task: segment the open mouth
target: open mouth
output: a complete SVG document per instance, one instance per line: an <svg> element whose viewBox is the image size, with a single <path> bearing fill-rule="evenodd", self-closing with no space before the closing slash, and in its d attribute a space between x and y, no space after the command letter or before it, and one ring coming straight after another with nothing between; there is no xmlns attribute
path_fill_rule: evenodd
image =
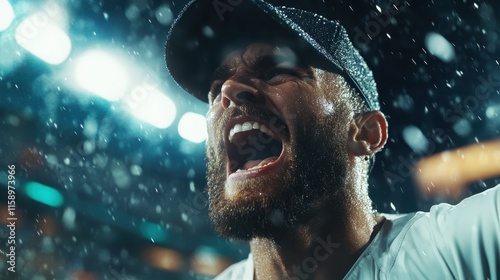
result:
<svg viewBox="0 0 500 280"><path fill-rule="evenodd" d="M283 151L283 142L277 133L273 131L266 125L258 121L242 121L232 125L227 135L226 144L228 160L228 175L245 172L254 171L268 167L277 161Z"/></svg>

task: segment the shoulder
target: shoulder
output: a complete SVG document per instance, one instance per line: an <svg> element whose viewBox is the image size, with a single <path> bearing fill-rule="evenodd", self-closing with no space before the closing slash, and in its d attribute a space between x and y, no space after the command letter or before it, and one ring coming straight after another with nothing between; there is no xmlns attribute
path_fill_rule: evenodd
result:
<svg viewBox="0 0 500 280"><path fill-rule="evenodd" d="M214 280L253 280L253 263L251 253L247 258L241 261L230 266L215 278Z"/></svg>
<svg viewBox="0 0 500 280"><path fill-rule="evenodd" d="M481 238L474 238L478 245L489 239L498 241L499 237L498 232L498 228L500 228L500 185L466 198L456 205L451 205L447 203L443 203L432 206L428 212L418 212L410 214L411 218L398 227L397 234L407 242L408 238L422 241L427 241L439 248L445 248L451 246L459 246L464 243L468 245L463 247L471 248L471 237L481 235Z"/></svg>
<svg viewBox="0 0 500 280"><path fill-rule="evenodd" d="M500 260L500 237L499 233L500 225L500 185L469 197L455 205L443 203L434 206L427 212L416 212L414 221L403 236L399 237L403 241L397 250L397 256L392 267L392 272L400 271L401 263L405 265L405 270L412 267L418 272L420 266L429 269L437 276L464 279L480 279L490 277L496 273L496 265Z"/></svg>
<svg viewBox="0 0 500 280"><path fill-rule="evenodd" d="M443 203L433 206L429 212L418 212L398 215L382 214L386 219L382 227L373 240L362 254L345 279L358 279L366 277L381 279L396 279L411 274L413 279L429 278L430 274L436 279L460 278L465 279L474 278L481 279L495 274L495 264L500 263L500 236L498 232L500 228L500 185L465 199L457 205Z"/></svg>
<svg viewBox="0 0 500 280"><path fill-rule="evenodd" d="M432 206L428 212L418 212L410 214L405 214L413 216L408 221L406 225L409 234L414 231L421 233L426 230L433 235L433 239L440 238L451 240L449 238L462 238L467 239L469 234L472 234L478 230L491 233L498 237L498 229L500 225L500 185L497 186L467 198L455 205L451 205L447 203L442 203Z"/></svg>
<svg viewBox="0 0 500 280"><path fill-rule="evenodd" d="M500 185L497 186L467 198L456 205L452 205L445 203L433 206L428 213L428 221L431 228L436 230L436 234L464 236L470 234L477 230L490 230L497 235L500 219Z"/></svg>

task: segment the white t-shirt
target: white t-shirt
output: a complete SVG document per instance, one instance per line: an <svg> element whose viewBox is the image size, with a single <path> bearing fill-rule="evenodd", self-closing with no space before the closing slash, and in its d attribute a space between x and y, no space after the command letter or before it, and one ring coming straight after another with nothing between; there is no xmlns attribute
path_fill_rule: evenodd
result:
<svg viewBox="0 0 500 280"><path fill-rule="evenodd" d="M493 188L468 198L454 206L443 203L432 207L429 212L421 212L399 215L384 215L387 219L373 240L367 247L344 278L345 280L366 279L500 279L500 184ZM253 280L254 268L251 253L249 258L231 266L218 276L215 280Z"/></svg>

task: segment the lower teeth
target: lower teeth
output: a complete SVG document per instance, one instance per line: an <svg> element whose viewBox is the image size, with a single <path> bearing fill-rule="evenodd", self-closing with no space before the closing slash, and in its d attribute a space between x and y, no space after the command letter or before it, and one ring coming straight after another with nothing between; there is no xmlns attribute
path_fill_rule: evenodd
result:
<svg viewBox="0 0 500 280"><path fill-rule="evenodd" d="M264 165L257 165L248 169L244 170L246 169L238 169L234 172L236 173L240 173L239 172L252 170L264 167L273 163L275 161L272 161Z"/></svg>
<svg viewBox="0 0 500 280"><path fill-rule="evenodd" d="M252 167L246 170L252 170L257 169L261 167L264 167L262 166L257 165L257 166ZM267 164L263 166L269 165Z"/></svg>

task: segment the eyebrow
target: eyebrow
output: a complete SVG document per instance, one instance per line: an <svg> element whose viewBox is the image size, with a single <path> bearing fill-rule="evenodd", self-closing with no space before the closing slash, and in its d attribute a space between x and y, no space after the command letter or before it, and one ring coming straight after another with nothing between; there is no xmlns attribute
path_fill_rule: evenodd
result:
<svg viewBox="0 0 500 280"><path fill-rule="evenodd" d="M226 79L231 76L231 68L227 65L221 65L215 70L212 79L212 81L224 79Z"/></svg>
<svg viewBox="0 0 500 280"><path fill-rule="evenodd" d="M274 66L286 62L292 61L289 56L284 55L280 54L269 54L267 55L259 56L253 61L249 62L249 67L253 69L260 69ZM225 64L218 67L214 72L212 80L221 80L226 79L232 75L233 69L226 64Z"/></svg>

